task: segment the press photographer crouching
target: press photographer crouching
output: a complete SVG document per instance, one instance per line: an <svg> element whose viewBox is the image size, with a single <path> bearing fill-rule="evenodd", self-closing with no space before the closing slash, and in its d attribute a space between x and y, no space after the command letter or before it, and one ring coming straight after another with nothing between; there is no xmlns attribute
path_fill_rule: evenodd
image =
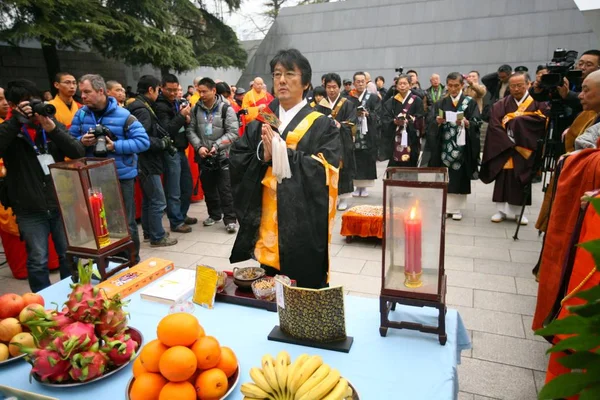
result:
<svg viewBox="0 0 600 400"><path fill-rule="evenodd" d="M139 181L143 195L141 220L144 238L150 242L151 247L158 247L171 246L177 244L177 239L171 238L162 226L162 216L167 206L161 176L164 172L163 161L165 154L175 155L178 151L173 145L170 135L160 125L157 116L152 108L159 94L160 80L152 75L144 75L139 80L137 86L138 95L133 102L129 104L127 108L140 122L149 136L150 148L139 155Z"/></svg>
<svg viewBox="0 0 600 400"><path fill-rule="evenodd" d="M19 226L20 236L26 243L28 280L31 290L36 293L50 285L48 262L48 252L49 236L51 234L59 261L59 268L61 280L71 275L69 263L66 257L67 244L48 166L53 163L63 161L65 157L76 159L84 156L84 147L69 134L65 127L54 119L55 107L40 101L40 92L33 82L21 79L7 83L5 94L11 108L4 123L0 124L0 157L3 158L7 173L0 186L0 200L3 206L12 208Z"/></svg>
<svg viewBox="0 0 600 400"><path fill-rule="evenodd" d="M118 106L117 101L114 97L107 96L107 91L105 81L100 75L90 74L81 77L79 81L79 88L84 106L75 114L69 132L86 147L86 155L90 157L94 156L113 158L115 161L131 237L135 245L135 260L139 263L139 238L135 214L134 189L135 178L138 174L137 154L146 151L151 144L144 128L136 118L126 109Z"/></svg>

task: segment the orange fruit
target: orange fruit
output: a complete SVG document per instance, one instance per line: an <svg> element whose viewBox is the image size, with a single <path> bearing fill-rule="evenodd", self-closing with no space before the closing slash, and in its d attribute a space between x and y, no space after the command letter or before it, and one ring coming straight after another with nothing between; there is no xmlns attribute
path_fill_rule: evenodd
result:
<svg viewBox="0 0 600 400"><path fill-rule="evenodd" d="M199 332L197 338L199 338L205 336L206 336L204 328L199 323Z"/></svg>
<svg viewBox="0 0 600 400"><path fill-rule="evenodd" d="M220 369L225 373L228 378L232 376L235 372L237 370L238 364L237 358L234 352L228 347L221 347L221 357L219 362L216 366L216 368Z"/></svg>
<svg viewBox="0 0 600 400"><path fill-rule="evenodd" d="M198 361L197 365L198 369L206 370L215 367L219 363L221 356L221 348L217 339L212 336L205 336L200 338L192 345L191 349L194 353Z"/></svg>
<svg viewBox="0 0 600 400"><path fill-rule="evenodd" d="M135 378L136 378L143 373L148 372L144 367L141 362L141 358L138 356L133 363L133 374Z"/></svg>
<svg viewBox="0 0 600 400"><path fill-rule="evenodd" d="M199 400L204 400L219 399L224 396L228 389L228 382L227 377L224 372L217 368L212 368L200 373L195 383L196 392Z"/></svg>
<svg viewBox="0 0 600 400"><path fill-rule="evenodd" d="M197 369L187 381L191 383L193 385L195 384L197 377L202 371Z"/></svg>
<svg viewBox="0 0 600 400"><path fill-rule="evenodd" d="M162 389L160 393L159 400L196 400L197 397L195 388L193 384L189 382L185 381L186 382L170 382L165 385Z"/></svg>
<svg viewBox="0 0 600 400"><path fill-rule="evenodd" d="M134 379L129 395L131 400L159 400L159 395L163 387L167 384L167 380L159 374L155 373L143 373Z"/></svg>
<svg viewBox="0 0 600 400"><path fill-rule="evenodd" d="M197 319L190 313L179 313L169 314L160 321L157 327L157 336L160 341L167 346L190 346L195 342L199 335L200 326Z"/></svg>
<svg viewBox="0 0 600 400"><path fill-rule="evenodd" d="M193 351L186 347L182 346L174 346L164 352L160 359L159 365L160 373L171 382L179 382L187 380L196 372L197 366L197 360Z"/></svg>
<svg viewBox="0 0 600 400"><path fill-rule="evenodd" d="M142 348L139 357L141 364L146 371L151 372L159 372L159 362L161 357L168 347L166 346L157 339L149 342Z"/></svg>

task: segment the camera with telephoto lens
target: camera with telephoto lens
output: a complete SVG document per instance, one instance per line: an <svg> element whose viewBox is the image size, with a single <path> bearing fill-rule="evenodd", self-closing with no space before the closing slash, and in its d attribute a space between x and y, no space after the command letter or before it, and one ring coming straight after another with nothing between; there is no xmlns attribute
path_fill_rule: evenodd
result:
<svg viewBox="0 0 600 400"><path fill-rule="evenodd" d="M571 50L569 51L559 48L554 51L552 61L546 64L547 74L541 76L540 88L551 89L556 88L563 85L564 78L568 79L570 83L574 83L582 77L582 71L573 69L579 52Z"/></svg>
<svg viewBox="0 0 600 400"><path fill-rule="evenodd" d="M106 138L107 136L112 139L113 135L111 131L106 127L98 123L94 129L90 129L89 133L93 134L96 139L96 142L93 153L94 156L103 158L107 157L108 153L106 142Z"/></svg>
<svg viewBox="0 0 600 400"><path fill-rule="evenodd" d="M29 102L30 107L32 108L32 112L45 117L51 117L55 115L56 109L54 105L45 103L38 99L31 99Z"/></svg>

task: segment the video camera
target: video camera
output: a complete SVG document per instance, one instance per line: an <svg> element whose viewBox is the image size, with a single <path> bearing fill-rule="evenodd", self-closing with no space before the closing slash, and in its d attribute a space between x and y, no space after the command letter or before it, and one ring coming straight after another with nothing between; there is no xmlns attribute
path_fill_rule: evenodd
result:
<svg viewBox="0 0 600 400"><path fill-rule="evenodd" d="M401 75L403 72L403 66L401 66L397 68L396 67L394 71L397 72L398 75Z"/></svg>
<svg viewBox="0 0 600 400"><path fill-rule="evenodd" d="M556 88L563 85L564 78L568 79L570 83L575 83L582 75L582 71L573 69L579 52L571 50L569 51L559 48L554 51L552 61L546 64L547 74L542 75L540 83L541 88L549 89Z"/></svg>
<svg viewBox="0 0 600 400"><path fill-rule="evenodd" d="M93 153L95 157L100 157L104 158L108 156L108 151L106 143L106 137L108 136L112 140L116 140L116 138L108 128L98 123L94 129L90 128L89 133L93 134L97 141L95 145Z"/></svg>

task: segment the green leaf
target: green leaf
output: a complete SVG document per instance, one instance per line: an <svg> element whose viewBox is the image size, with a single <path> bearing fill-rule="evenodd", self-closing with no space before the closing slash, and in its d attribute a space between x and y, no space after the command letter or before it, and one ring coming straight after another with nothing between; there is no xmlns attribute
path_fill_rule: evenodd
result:
<svg viewBox="0 0 600 400"><path fill-rule="evenodd" d="M585 351L587 352L577 352L573 354L560 358L558 361L560 364L570 369L587 369L591 365L600 362L600 355L595 353Z"/></svg>
<svg viewBox="0 0 600 400"><path fill-rule="evenodd" d="M577 315L571 315L563 319L555 320L546 327L536 330L535 335L547 336L559 334L581 334L594 333L588 319Z"/></svg>
<svg viewBox="0 0 600 400"><path fill-rule="evenodd" d="M577 293L574 297L580 298L591 302L598 300L600 300L600 285L596 286L593 287L593 288Z"/></svg>
<svg viewBox="0 0 600 400"><path fill-rule="evenodd" d="M579 400L596 400L600 399L600 382L589 387L582 392L580 393Z"/></svg>
<svg viewBox="0 0 600 400"><path fill-rule="evenodd" d="M592 205L595 210L597 214L600 214L600 196L596 196L598 197L586 197L586 200Z"/></svg>
<svg viewBox="0 0 600 400"><path fill-rule="evenodd" d="M578 244L579 247L581 247L590 253L594 259L596 266L600 265L600 239L597 239L593 240Z"/></svg>
<svg viewBox="0 0 600 400"><path fill-rule="evenodd" d="M581 351L585 351L593 349L600 346L600 336L588 334L574 336L563 340L562 340L548 350L548 353L560 352L566 350Z"/></svg>
<svg viewBox="0 0 600 400"><path fill-rule="evenodd" d="M568 310L573 313L579 315L583 317L587 317L592 318L596 316L600 315L600 302L596 302L594 303L589 303L582 305L568 307Z"/></svg>
<svg viewBox="0 0 600 400"><path fill-rule="evenodd" d="M546 384L539 393L538 399L542 400L551 399L558 399L571 396L577 394L587 387L590 383L594 383L594 377L589 374L577 373L569 373L558 376Z"/></svg>

